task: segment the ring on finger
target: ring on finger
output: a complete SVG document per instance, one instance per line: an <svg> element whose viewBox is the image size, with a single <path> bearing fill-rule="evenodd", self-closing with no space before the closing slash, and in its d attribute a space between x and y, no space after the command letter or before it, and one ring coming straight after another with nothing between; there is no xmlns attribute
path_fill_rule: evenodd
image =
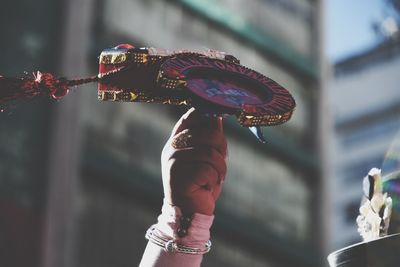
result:
<svg viewBox="0 0 400 267"><path fill-rule="evenodd" d="M181 132L181 133L174 137L172 140L171 144L173 148L177 149L181 149L189 147L189 141L192 136L187 132Z"/></svg>

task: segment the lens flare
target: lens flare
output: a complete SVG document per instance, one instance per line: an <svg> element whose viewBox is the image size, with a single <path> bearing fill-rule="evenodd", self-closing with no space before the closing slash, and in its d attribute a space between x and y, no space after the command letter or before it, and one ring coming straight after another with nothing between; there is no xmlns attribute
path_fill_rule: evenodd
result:
<svg viewBox="0 0 400 267"><path fill-rule="evenodd" d="M383 190L385 192L387 192L393 201L393 209L400 213L400 133L398 133L389 148L385 156L382 166Z"/></svg>

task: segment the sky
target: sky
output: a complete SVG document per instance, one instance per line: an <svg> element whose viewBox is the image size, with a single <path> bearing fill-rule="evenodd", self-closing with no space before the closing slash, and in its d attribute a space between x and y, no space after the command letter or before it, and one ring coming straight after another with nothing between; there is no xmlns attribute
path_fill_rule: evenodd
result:
<svg viewBox="0 0 400 267"><path fill-rule="evenodd" d="M326 10L325 14L326 18L326 32L325 39L327 47L327 54L330 61L334 62L367 49L375 44L378 40L371 26L374 21L379 21L383 18L384 0L326 0Z"/></svg>

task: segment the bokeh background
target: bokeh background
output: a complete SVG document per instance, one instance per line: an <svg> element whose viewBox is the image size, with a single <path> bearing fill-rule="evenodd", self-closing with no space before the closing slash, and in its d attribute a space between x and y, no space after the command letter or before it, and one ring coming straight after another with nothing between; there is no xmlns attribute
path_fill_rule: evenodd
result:
<svg viewBox="0 0 400 267"><path fill-rule="evenodd" d="M5 76L23 76L37 70L53 72L60 76L80 77L97 73L98 56L102 50L123 43L164 48L215 49L228 52L240 59L241 63L265 74L289 89L297 101L297 108L291 121L283 125L264 129L268 144L260 144L251 133L230 119L224 122L229 145L229 160L227 181L216 211L216 218L212 231L213 249L204 259L203 266L257 267L266 266L326 266L326 256L331 251L359 241L355 223L361 196L361 180L371 167L384 167L384 172L398 171L399 143L395 136L400 129L400 75L399 0L250 0L35 0L2 1L1 14L0 73ZM156 219L162 203L162 190L160 172L160 153L174 123L185 110L181 108L160 105L102 102L97 101L96 85L89 85L73 91L64 100L34 99L17 103L0 114L0 266L13 267L114 267L137 266L145 246L144 232ZM389 188L396 201L399 188L393 179Z"/></svg>

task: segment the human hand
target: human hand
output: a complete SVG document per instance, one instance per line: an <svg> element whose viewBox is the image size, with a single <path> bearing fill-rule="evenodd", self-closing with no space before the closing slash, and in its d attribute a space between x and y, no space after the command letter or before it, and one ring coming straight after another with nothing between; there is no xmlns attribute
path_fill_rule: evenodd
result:
<svg viewBox="0 0 400 267"><path fill-rule="evenodd" d="M161 159L162 172L164 192L166 201L170 204L180 207L183 213L189 215L196 213L211 215L214 213L215 203L221 192L222 186L226 173L227 142L223 133L222 117L206 117L193 108L184 114L176 124L169 139L163 149Z"/></svg>

